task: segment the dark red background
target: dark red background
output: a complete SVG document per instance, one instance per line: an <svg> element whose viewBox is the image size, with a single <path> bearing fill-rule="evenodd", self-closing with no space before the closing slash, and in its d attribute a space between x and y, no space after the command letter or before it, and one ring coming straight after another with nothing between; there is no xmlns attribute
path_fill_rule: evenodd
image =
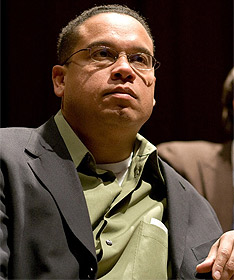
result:
<svg viewBox="0 0 234 280"><path fill-rule="evenodd" d="M162 64L161 68L156 72L157 77L156 94L157 103L152 116L146 125L142 128L141 133L155 144L171 140L187 140L202 139L217 142L225 140L221 122L221 95L223 82L233 64L233 4L231 0L163 0L141 1L118 1L119 4L126 4L130 7L139 11L146 17L152 29L156 44L156 57ZM35 127L40 125L59 109L60 101L53 93L51 78L51 68L56 62L56 42L58 34L63 26L83 10L97 4L103 4L116 3L116 1L108 1L42 0L1 0L1 123L1 127L12 126L24 126Z"/></svg>

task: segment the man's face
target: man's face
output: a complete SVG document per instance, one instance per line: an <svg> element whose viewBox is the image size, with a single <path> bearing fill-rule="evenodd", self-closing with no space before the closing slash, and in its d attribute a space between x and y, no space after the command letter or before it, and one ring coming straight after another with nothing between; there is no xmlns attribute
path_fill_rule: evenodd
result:
<svg viewBox="0 0 234 280"><path fill-rule="evenodd" d="M60 86L59 92L57 95L62 97L62 111L64 116L71 126L78 134L81 129L91 129L103 126L113 128L117 126L124 128L133 127L137 132L140 128L150 116L155 102L154 97L155 78L153 69L149 70L138 70L131 67L125 55L121 56L115 63L106 67L101 67L98 63L93 61L85 54L79 53L70 59L71 63L64 67L64 77ZM129 16L115 13L104 13L92 17L85 21L79 28L79 42L74 51L88 47L92 45L104 45L112 48L122 54L128 54L142 52L143 48L153 56L153 43L143 26L135 19Z"/></svg>

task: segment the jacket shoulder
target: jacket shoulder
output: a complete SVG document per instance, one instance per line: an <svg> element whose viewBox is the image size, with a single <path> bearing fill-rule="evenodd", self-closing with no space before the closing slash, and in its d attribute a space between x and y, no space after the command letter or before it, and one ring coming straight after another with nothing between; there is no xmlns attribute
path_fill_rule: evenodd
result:
<svg viewBox="0 0 234 280"><path fill-rule="evenodd" d="M4 150L5 148L14 146L15 145L19 146L26 142L28 139L30 135L35 129L31 128L17 127L12 127L10 128L1 128L0 131L0 138L1 148L0 150Z"/></svg>

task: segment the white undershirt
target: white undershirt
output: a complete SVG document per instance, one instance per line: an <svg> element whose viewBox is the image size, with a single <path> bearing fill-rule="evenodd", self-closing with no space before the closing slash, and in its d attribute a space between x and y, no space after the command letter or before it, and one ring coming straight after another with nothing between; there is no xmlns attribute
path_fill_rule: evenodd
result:
<svg viewBox="0 0 234 280"><path fill-rule="evenodd" d="M124 179L126 174L127 174L129 166L130 166L132 159L133 152L127 159L126 159L122 161L114 163L104 164L96 164L97 168L100 169L110 171L112 171L115 175L119 183L119 185L121 185Z"/></svg>

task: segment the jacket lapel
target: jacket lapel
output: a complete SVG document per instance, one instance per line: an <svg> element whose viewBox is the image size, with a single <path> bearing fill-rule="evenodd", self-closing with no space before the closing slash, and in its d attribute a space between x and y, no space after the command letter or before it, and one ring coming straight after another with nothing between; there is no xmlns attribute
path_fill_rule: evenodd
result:
<svg viewBox="0 0 234 280"><path fill-rule="evenodd" d="M184 187L179 180L175 180L175 171L165 163L160 160L165 181L167 187L168 211L169 233L169 240L171 260L175 269L174 274L177 275L180 268L183 260L185 247L186 237L188 226L189 210L188 199L186 199L186 191Z"/></svg>
<svg viewBox="0 0 234 280"><path fill-rule="evenodd" d="M32 158L27 162L35 174L51 194L69 227L73 233L91 253L94 257L96 259L95 249L93 240L92 229L87 207L82 188L77 172L68 152L62 139L53 120L51 120L41 127L35 132L33 132L26 148L27 153L33 154L33 159Z"/></svg>

